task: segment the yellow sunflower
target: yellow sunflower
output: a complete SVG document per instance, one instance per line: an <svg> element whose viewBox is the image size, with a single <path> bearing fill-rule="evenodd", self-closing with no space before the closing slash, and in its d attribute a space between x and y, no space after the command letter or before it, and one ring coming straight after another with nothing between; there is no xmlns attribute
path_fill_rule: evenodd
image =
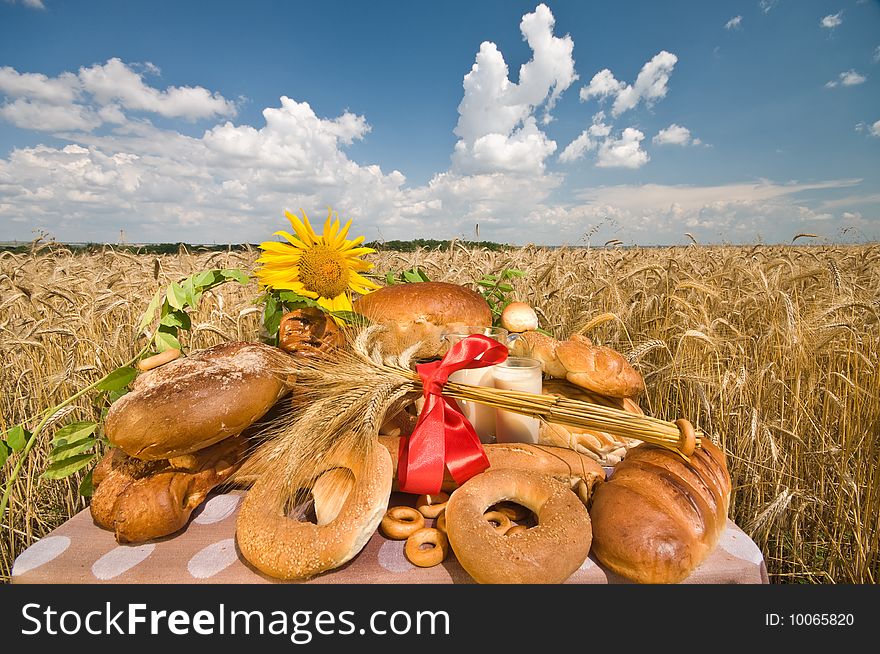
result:
<svg viewBox="0 0 880 654"><path fill-rule="evenodd" d="M283 237L287 242L265 241L259 246L264 252L256 261L263 265L255 271L260 283L270 289L289 290L299 295L316 300L317 304L331 311L352 311L351 292L365 294L380 287L360 274L371 269L374 265L359 258L376 251L366 247L358 247L364 240L363 236L350 240L345 239L351 224L351 219L341 228L339 219L330 210L321 235L316 234L305 213L302 209L302 218L285 211L294 233L279 231L273 234Z"/></svg>

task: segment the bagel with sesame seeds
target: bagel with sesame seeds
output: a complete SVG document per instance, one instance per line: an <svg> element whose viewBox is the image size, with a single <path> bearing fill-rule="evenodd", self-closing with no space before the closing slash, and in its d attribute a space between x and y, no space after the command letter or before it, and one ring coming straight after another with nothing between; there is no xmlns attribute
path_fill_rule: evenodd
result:
<svg viewBox="0 0 880 654"><path fill-rule="evenodd" d="M342 565L354 557L361 550L378 528L386 511L391 492L392 468L388 450L374 441L365 456L337 456L331 453L321 463L316 473L316 489L313 493L316 516L327 516L315 523L289 516L284 476L264 474L257 479L246 496L237 519L236 536L239 549L246 560L265 575L284 580L304 580ZM341 469L350 471L350 475L338 475L339 483L322 484L321 479L328 473ZM329 512L323 510L328 503L335 508Z"/></svg>

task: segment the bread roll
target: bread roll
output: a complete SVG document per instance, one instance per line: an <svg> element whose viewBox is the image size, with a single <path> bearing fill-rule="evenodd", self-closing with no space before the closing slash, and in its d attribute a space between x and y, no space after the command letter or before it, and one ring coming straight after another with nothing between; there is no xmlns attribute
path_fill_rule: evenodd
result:
<svg viewBox="0 0 880 654"><path fill-rule="evenodd" d="M563 342L534 330L521 333L513 342L510 353L516 356L528 356L541 361L543 372L551 378L564 379L575 385L603 396L622 399L636 397L645 391L644 381L640 373L634 369L624 356L610 347L594 345L587 337L576 333Z"/></svg>
<svg viewBox="0 0 880 654"><path fill-rule="evenodd" d="M618 398L634 397L644 392L645 388L643 378L629 363L623 355L609 347L593 345L570 339L559 344L556 350L557 357L566 370L565 378L572 383L600 394Z"/></svg>
<svg viewBox="0 0 880 654"><path fill-rule="evenodd" d="M559 344L559 340L536 331L528 331L518 335L513 341L511 348L511 355L522 357L531 357L541 361L543 372L551 377L564 379L567 371L557 357L556 350Z"/></svg>
<svg viewBox="0 0 880 654"><path fill-rule="evenodd" d="M222 344L196 352L139 375L132 384L132 390L111 405L105 420L105 432L110 442L131 456L146 460L160 460L194 452L209 446L243 430L265 414L290 388L287 381L278 377L272 370L290 356L278 348L258 343L235 342Z"/></svg>
<svg viewBox="0 0 880 654"><path fill-rule="evenodd" d="M702 563L715 547L726 526L731 486L724 453L706 438L702 438L702 448L697 448L688 462L671 450L644 443L630 450L608 479L595 490L590 509L593 531L592 552L607 569L639 583L676 583L685 579Z"/></svg>
<svg viewBox="0 0 880 654"><path fill-rule="evenodd" d="M342 346L344 342L344 334L329 315L320 309L310 307L306 307L286 313L281 319L278 332L279 342L279 347L286 352L312 357L324 354Z"/></svg>
<svg viewBox="0 0 880 654"><path fill-rule="evenodd" d="M520 333L538 329L539 324L537 315L535 311L529 304L522 302L510 302L503 310L500 317L501 326L511 333Z"/></svg>
<svg viewBox="0 0 880 654"><path fill-rule="evenodd" d="M211 490L228 479L242 462L246 448L246 438L236 435L201 451L196 454L165 461L141 461L128 456L118 448L110 449L93 472L94 493L90 505L91 514L96 524L115 533L118 543L138 543L172 534L186 525L193 511L204 501Z"/></svg>
<svg viewBox="0 0 880 654"><path fill-rule="evenodd" d="M384 325L389 329L379 337L384 353L398 354L415 343L422 342L422 346L415 354L415 358L429 358L443 355L449 347L441 336L466 326L478 326L487 327L492 325L492 314L489 305L478 293L460 285L443 282L420 282L387 286L358 298L353 307L355 312L368 318L372 323Z"/></svg>

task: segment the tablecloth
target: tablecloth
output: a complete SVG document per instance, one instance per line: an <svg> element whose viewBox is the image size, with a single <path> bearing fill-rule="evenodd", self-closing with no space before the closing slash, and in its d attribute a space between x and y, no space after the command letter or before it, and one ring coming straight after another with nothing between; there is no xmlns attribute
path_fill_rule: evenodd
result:
<svg viewBox="0 0 880 654"><path fill-rule="evenodd" d="M33 544L15 559L10 580L18 584L177 583L209 584L280 583L251 567L238 551L235 540L236 516L246 490L214 494L194 512L187 526L172 536L141 544L117 545L113 533L95 526L88 509L82 511ZM440 565L430 568L420 568L411 564L403 554L404 542L386 539L378 530L359 554L345 565L300 583L327 584L424 584L475 583L452 554ZM729 521L716 549L683 583L767 584L768 577L763 555L755 543L733 521ZM592 555L565 583L582 584L630 583L625 579L604 569ZM391 506L412 503L412 495L394 494L389 502Z"/></svg>

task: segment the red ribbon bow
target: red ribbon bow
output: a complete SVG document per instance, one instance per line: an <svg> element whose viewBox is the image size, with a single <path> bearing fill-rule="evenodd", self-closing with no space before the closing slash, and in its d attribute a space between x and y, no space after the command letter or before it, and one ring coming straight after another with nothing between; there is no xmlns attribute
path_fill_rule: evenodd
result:
<svg viewBox="0 0 880 654"><path fill-rule="evenodd" d="M448 377L456 371L490 366L503 362L507 358L508 350L504 344L482 335L471 335L453 345L442 360L416 366L416 370L422 381L425 404L411 435L401 440L398 469L399 486L402 491L414 494L434 494L440 492L445 467L458 485L489 467L489 463L479 438L455 401L441 394Z"/></svg>

